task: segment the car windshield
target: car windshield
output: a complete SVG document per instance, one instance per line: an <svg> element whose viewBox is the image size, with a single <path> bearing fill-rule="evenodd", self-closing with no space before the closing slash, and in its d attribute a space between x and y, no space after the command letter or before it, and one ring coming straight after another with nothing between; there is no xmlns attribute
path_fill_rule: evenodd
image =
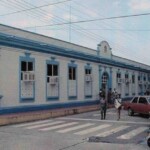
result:
<svg viewBox="0 0 150 150"><path fill-rule="evenodd" d="M147 98L147 99L150 104L150 97Z"/></svg>

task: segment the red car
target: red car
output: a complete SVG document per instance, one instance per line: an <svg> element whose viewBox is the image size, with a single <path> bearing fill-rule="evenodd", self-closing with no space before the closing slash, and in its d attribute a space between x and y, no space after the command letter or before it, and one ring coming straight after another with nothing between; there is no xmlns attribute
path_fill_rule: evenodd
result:
<svg viewBox="0 0 150 150"><path fill-rule="evenodd" d="M149 116L150 116L150 96L136 96L138 97L134 97L130 102L125 102L123 105L125 110L128 110L128 115L131 116L135 114L133 113L145 114Z"/></svg>

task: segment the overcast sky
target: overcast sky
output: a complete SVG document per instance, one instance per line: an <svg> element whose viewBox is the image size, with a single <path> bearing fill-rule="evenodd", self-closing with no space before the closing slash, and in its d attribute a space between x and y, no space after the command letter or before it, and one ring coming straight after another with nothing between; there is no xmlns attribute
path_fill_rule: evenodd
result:
<svg viewBox="0 0 150 150"><path fill-rule="evenodd" d="M150 0L69 0L5 0L0 0L0 23L3 24L8 25L30 31L38 33L80 45L94 49L97 49L97 45L103 40L107 41L112 49L112 53L115 55L140 62L146 64L150 65L150 15L134 17L114 19L101 20L97 21L86 22L71 24L62 24L64 23L73 22L85 20L89 20L112 17L122 16L126 15L139 14L150 13ZM55 25L60 24L62 25Z"/></svg>

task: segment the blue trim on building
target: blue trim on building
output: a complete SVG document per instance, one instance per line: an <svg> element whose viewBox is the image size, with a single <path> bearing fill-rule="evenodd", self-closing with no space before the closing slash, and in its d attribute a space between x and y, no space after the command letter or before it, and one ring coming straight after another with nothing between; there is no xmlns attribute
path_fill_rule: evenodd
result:
<svg viewBox="0 0 150 150"><path fill-rule="evenodd" d="M85 98L92 98L92 95L85 95Z"/></svg>
<svg viewBox="0 0 150 150"><path fill-rule="evenodd" d="M110 68L110 74L109 79L109 83L108 87L112 89L112 68Z"/></svg>
<svg viewBox="0 0 150 150"><path fill-rule="evenodd" d="M21 98L21 102L32 102L36 99L33 97L29 97L25 98Z"/></svg>
<svg viewBox="0 0 150 150"><path fill-rule="evenodd" d="M59 96L52 96L48 97L47 95L47 100L54 101L58 101L59 100Z"/></svg>
<svg viewBox="0 0 150 150"><path fill-rule="evenodd" d="M92 70L92 66L89 65L91 64L88 64L83 68L87 69Z"/></svg>
<svg viewBox="0 0 150 150"><path fill-rule="evenodd" d="M72 67L77 68L77 64L73 63L68 63L68 67Z"/></svg>
<svg viewBox="0 0 150 150"><path fill-rule="evenodd" d="M6 46L13 47L21 49L25 49L26 50L39 52L53 54L62 56L72 58L84 60L100 63L113 66L129 69L143 72L148 73L150 73L150 70L145 69L140 67L138 67L124 63L109 59L104 58L100 58L100 57L96 55L92 55L81 52L78 52L70 49L66 49L61 47L56 46L44 43L31 40L25 39L26 38L17 37L12 35L1 33L0 34L0 45Z"/></svg>
<svg viewBox="0 0 150 150"><path fill-rule="evenodd" d="M129 96L129 93L126 93L125 96Z"/></svg>
<svg viewBox="0 0 150 150"><path fill-rule="evenodd" d="M60 109L71 108L85 106L90 106L99 104L99 101L97 100L94 100L90 101L71 101L64 103L50 104L36 105L24 106L8 107L4 107L0 109L0 113L1 115L4 114L11 114L18 113L31 112L38 111L51 110Z"/></svg>
<svg viewBox="0 0 150 150"><path fill-rule="evenodd" d="M102 81L102 70L101 66L97 66L99 67L98 71L99 69L99 80L98 78L99 82L99 91L102 87L102 83L101 85Z"/></svg>
<svg viewBox="0 0 150 150"><path fill-rule="evenodd" d="M77 96L68 96L68 99L71 100L77 100Z"/></svg>
<svg viewBox="0 0 150 150"><path fill-rule="evenodd" d="M59 65L59 62L54 60L46 60L46 64Z"/></svg>

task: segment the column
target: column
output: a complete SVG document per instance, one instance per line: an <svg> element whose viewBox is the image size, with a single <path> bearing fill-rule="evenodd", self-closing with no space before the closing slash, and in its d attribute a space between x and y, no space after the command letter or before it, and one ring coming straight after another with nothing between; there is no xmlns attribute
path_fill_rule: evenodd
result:
<svg viewBox="0 0 150 150"><path fill-rule="evenodd" d="M99 66L99 89L103 88L101 86L102 80L101 82L102 78L102 69L100 65Z"/></svg>
<svg viewBox="0 0 150 150"><path fill-rule="evenodd" d="M108 87L111 88L112 88L112 67L110 67L110 71L109 82Z"/></svg>

